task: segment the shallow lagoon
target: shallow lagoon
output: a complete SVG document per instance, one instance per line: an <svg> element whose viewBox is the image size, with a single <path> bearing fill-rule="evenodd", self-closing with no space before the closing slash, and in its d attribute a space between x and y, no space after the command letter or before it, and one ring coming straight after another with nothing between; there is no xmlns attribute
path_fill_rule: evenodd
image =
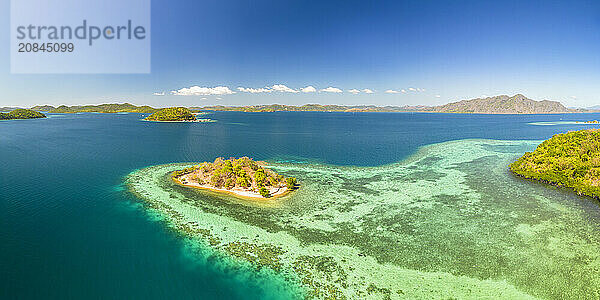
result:
<svg viewBox="0 0 600 300"><path fill-rule="evenodd" d="M577 197L566 191L513 178L505 172L505 163L555 133L595 126L558 123L554 126L533 126L532 122L582 121L600 119L599 114L531 115L524 116L496 115L349 113L211 113L211 118L219 121L211 124L158 124L139 121L141 114L66 114L41 120L0 122L0 258L0 298L96 298L261 299L288 299L299 292L284 280L287 276L266 271L254 272L252 266L221 256L175 230L128 192L124 182L130 173L152 166L210 160L218 156L250 156L273 163L279 172L306 178L302 189L279 207L253 207L210 196L191 194L184 189L170 191L178 199L191 199L204 204L213 218L240 225L227 230L233 239L240 228L264 231L265 244L281 231L281 242L302 253L310 245L325 245L317 250L336 249L330 256L341 259L336 264L344 269L348 264L341 261L342 254L358 268L387 266L396 284L378 278L368 290L373 297L387 295L386 286L391 286L390 295L435 296L446 297L445 286L455 295L481 295L495 291L510 295L530 295L542 298L557 298L573 289L573 295L594 295L597 285L596 245L599 220L597 200ZM326 260L309 260L301 269L334 266ZM353 274L380 274L380 270L356 269L346 274L352 283ZM434 150L440 152L439 159L425 153ZM287 253L282 261L291 261L295 255ZM341 292L354 293L351 285ZM342 245L332 249L330 240ZM365 242L358 238L371 232ZM214 236L228 236L216 230ZM578 278L564 290L571 278ZM498 142L471 139L506 140ZM255 214L241 213L242 208ZM312 191L324 196L310 196ZM356 203L346 201L355 196Z"/></svg>
<svg viewBox="0 0 600 300"><path fill-rule="evenodd" d="M597 298L600 294L600 230L594 219L599 214L586 212L591 204L567 192L517 179L508 173L506 166L519 154L534 149L538 141L459 140L425 147L405 162L378 167L343 167L330 165L274 163L276 171L302 180L302 188L276 205L258 205L180 187L169 182L168 172L182 165L164 165L140 170L128 176L128 183L136 194L153 204L155 209L166 215L174 227L225 253L277 270L318 298L363 298L369 296L416 299L451 298Z"/></svg>

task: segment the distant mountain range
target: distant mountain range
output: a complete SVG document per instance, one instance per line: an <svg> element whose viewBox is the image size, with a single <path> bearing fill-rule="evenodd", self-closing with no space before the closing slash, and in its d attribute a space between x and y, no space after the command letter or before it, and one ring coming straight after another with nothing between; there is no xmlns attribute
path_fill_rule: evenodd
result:
<svg viewBox="0 0 600 300"><path fill-rule="evenodd" d="M220 111L263 112L288 111L312 111L335 112L426 112L459 113L506 114L533 114L556 113L600 112L600 105L587 108L568 108L559 102L547 100L537 101L528 98L521 94L517 94L513 96L502 95L484 98L469 99L438 106L390 106L358 105L354 106L340 105L307 104L299 106L277 104L265 105L237 106L219 106L189 107L193 111L209 110ZM159 109L148 106L137 106L127 103L121 104L108 104L77 106L63 106L55 107L48 105L31 107L31 110L57 113L94 112L109 113L124 112L147 113L154 113ZM12 111L15 107L0 107L0 111Z"/></svg>
<svg viewBox="0 0 600 300"><path fill-rule="evenodd" d="M189 108L193 110L204 110L227 111L259 112L291 111L311 111L344 112L394 112L407 111L406 108L393 106L383 106L365 105L355 106L333 105L307 104L300 106L298 106L275 104L263 105L241 106L233 107L235 106L217 106L197 107Z"/></svg>
<svg viewBox="0 0 600 300"><path fill-rule="evenodd" d="M20 109L20 107L0 107L0 112L9 112L16 109Z"/></svg>
<svg viewBox="0 0 600 300"><path fill-rule="evenodd" d="M547 100L537 101L529 99L521 94L518 94L511 97L507 95L503 95L492 97L458 101L439 106L368 106L364 105L358 106L328 105L310 104L299 106L282 105L278 104L266 105L240 106L236 107L224 106L210 106L191 109L198 110L234 111L255 112L294 111L328 111L351 112L433 112L456 113L510 114L558 113L575 112L582 112L586 109L569 109L564 106L560 102Z"/></svg>
<svg viewBox="0 0 600 300"><path fill-rule="evenodd" d="M159 110L148 106L136 106L127 102L122 104L103 104L97 105L75 106L68 106L62 105L58 107L54 107L49 105L37 106L31 108L32 110L41 111L46 111L50 113L68 113L87 112L110 113L126 112L143 113L153 113Z"/></svg>

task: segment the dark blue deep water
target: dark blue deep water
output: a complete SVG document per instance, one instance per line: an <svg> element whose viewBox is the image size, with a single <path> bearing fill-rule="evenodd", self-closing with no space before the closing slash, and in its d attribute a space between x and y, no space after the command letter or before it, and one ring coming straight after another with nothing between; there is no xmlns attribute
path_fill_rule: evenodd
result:
<svg viewBox="0 0 600 300"><path fill-rule="evenodd" d="M252 113L216 112L209 115L217 123L155 123L139 121L141 114L83 114L51 115L49 119L34 120L0 121L0 299L44 298L199 299L241 299L286 298L286 294L276 294L270 285L240 278L220 269L215 261L190 258L182 238L161 223L151 220L123 188L123 177L136 169L151 165L179 162L212 160L218 156L248 156L262 160L286 160L322 162L331 164L371 166L396 162L415 152L420 146L457 139L480 138L509 140L524 139L547 139L556 133L592 127L588 125L533 126L529 122L600 119L600 114L528 115L429 114L425 113Z"/></svg>

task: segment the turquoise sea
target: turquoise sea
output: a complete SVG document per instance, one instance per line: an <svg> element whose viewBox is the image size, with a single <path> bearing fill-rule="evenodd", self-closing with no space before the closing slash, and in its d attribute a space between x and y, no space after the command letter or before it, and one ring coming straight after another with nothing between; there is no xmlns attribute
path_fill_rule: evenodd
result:
<svg viewBox="0 0 600 300"><path fill-rule="evenodd" d="M296 176L305 184L281 209L253 207L165 185L158 187L177 198L202 202L214 216L227 216L227 222L245 224L244 230L264 230L264 236L276 235L282 244L295 251L332 252L327 263L340 268L323 272L351 278L355 274L387 274L388 278L370 287L356 298L415 298L477 298L482 295L551 299L600 297L600 208L597 200L575 196L569 191L515 178L508 173L505 165L553 134L598 126L574 122L600 119L600 114L502 115L406 113L341 113L295 112L261 113L211 112L207 117L218 121L214 123L142 123L140 114L50 114L48 119L0 121L0 299L285 299L297 297L297 289L272 272L257 271L250 265L232 263L201 247L166 224L165 216L146 209L144 202L129 191L126 182L132 173L149 177L171 164L213 160L217 157L247 156L272 163L278 171ZM230 225L214 229L222 240L235 236ZM357 260L350 271L338 260L337 253ZM149 166L168 165L154 170ZM350 284L349 290L361 288Z"/></svg>

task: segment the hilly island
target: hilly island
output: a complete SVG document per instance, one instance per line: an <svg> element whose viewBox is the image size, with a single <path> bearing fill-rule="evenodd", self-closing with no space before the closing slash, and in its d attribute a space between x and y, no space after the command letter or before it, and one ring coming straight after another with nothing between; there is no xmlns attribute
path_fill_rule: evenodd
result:
<svg viewBox="0 0 600 300"><path fill-rule="evenodd" d="M147 117L143 120L149 121L162 122L214 122L214 120L208 119L197 119L195 114L187 108L183 107L172 107L161 109ZM201 112L196 114L202 114Z"/></svg>
<svg viewBox="0 0 600 300"><path fill-rule="evenodd" d="M26 109L16 109L6 113L1 113L0 111L0 120L25 119L47 118L45 117L47 116L37 111Z"/></svg>
<svg viewBox="0 0 600 300"><path fill-rule="evenodd" d="M600 129L590 129L558 134L540 144L533 152L528 152L510 165L510 170L515 174L522 177L569 188L580 194L600 199Z"/></svg>

